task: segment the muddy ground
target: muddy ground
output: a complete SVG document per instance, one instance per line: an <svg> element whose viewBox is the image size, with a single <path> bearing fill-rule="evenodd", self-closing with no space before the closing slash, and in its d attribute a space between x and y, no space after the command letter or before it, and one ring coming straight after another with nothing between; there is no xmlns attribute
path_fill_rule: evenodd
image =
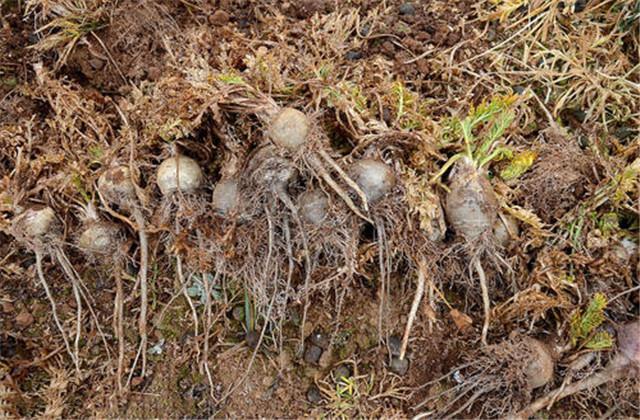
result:
<svg viewBox="0 0 640 420"><path fill-rule="evenodd" d="M617 355L620 327L639 317L638 254L640 154L640 3L636 1L335 1L200 0L184 1L90 0L0 0L0 416L19 417L385 417L493 417L514 413L553 390L603 369ZM294 107L309 115L324 147L340 168L372 155L394 169L396 188L362 219L355 216L322 176L305 165L320 148L296 162L299 177L286 191L296 198L313 184L327 193L341 221L326 230L306 230L278 199L269 214L269 190L249 189L244 199L257 204L259 220L221 218L210 206L215 185L231 177L252 179L248 169L261 147L271 141L264 120L269 107ZM513 219L516 228L503 243L493 231L482 241L467 241L444 210L454 175L447 162L466 150L461 125L488 103L500 110L474 128L477 138L486 138L502 117L508 121L493 141L481 174L497 198L494 212ZM483 298L473 263L479 257L486 273L491 309L488 346L532 336L552 349L554 367L550 379L534 390L512 365L489 371L476 401L466 407L449 390L464 389L468 363L482 355ZM569 397L534 415L539 418L639 417L637 369L627 377ZM98 178L116 163L133 168L149 237L147 347L140 350L141 228L123 204L108 203L98 189ZM177 153L195 159L205 181L198 196L162 198L154 174L161 161ZM89 207L95 208L101 219L118 226L118 246L101 255L88 254L79 241ZM52 207L61 226L54 241L30 242L15 220L29 208ZM407 373L391 368L409 319L417 287L426 272L426 290L408 334ZM77 368L66 348L38 273L38 255L66 335L74 338L79 325ZM339 252L318 251L309 269L307 241L319 247L341 235ZM73 285L74 277L84 283L80 320ZM346 190L351 185L331 166L328 173ZM64 269L56 250L63 250L76 275ZM122 334L118 329L118 305L123 309ZM125 294L118 302L117 281ZM274 264L274 275L261 277ZM495 359L506 353L489 350Z"/></svg>

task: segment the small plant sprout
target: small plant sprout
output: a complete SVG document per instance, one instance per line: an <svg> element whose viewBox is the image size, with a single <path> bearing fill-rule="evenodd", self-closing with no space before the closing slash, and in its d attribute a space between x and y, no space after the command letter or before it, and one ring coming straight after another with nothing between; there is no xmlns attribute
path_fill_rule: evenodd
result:
<svg viewBox="0 0 640 420"><path fill-rule="evenodd" d="M618 347L617 352L607 366L601 370L570 384L562 386L541 397L517 413L513 418L520 419L528 419L541 409L548 408L557 401L564 398L583 391L590 390L609 382L627 377L637 377L640 372L640 320L637 319L622 326L618 329Z"/></svg>
<svg viewBox="0 0 640 420"><path fill-rule="evenodd" d="M554 376L555 363L554 354L550 347L542 341L529 337L518 336L496 345L485 346L469 355L467 363L453 369L446 375L430 383L437 383L451 377L456 384L439 393L432 395L414 408L420 408L431 402L445 400L446 404L438 408L436 412L429 412L430 416L451 418L464 417L474 405L479 405L478 417L500 417L513 413L530 402L532 391L551 382ZM425 415L420 415L415 418L421 418Z"/></svg>
<svg viewBox="0 0 640 420"><path fill-rule="evenodd" d="M141 341L138 353L142 358L141 376L145 375L146 368L147 326L148 294L148 285L147 281L148 269L148 237L146 231L146 220L142 212L142 207L139 202L136 193L136 188L133 182L131 172L127 166L120 165L109 168L101 174L97 182L98 192L106 207L111 203L117 205L124 210L130 212L135 222L140 244L140 265L138 274L140 282L140 299L139 332ZM138 358L137 356L128 379L130 379L133 374Z"/></svg>
<svg viewBox="0 0 640 420"><path fill-rule="evenodd" d="M447 219L457 234L471 244L479 244L483 238L491 238L493 228L498 218L498 202L494 191L487 177L485 168L492 160L511 155L510 149L498 145L500 139L515 117L509 106L515 101L514 97L498 97L487 103L483 103L470 111L467 117L462 120L453 120L452 133L463 138L464 151L451 157L431 181L436 182L449 168L453 167L449 175L449 188L445 201L445 212ZM478 274L481 288L485 315L485 319L482 331L481 340L485 345L490 321L490 302L485 273L480 262L480 256L476 254L471 263ZM476 132L481 128L482 138L478 140Z"/></svg>
<svg viewBox="0 0 640 420"><path fill-rule="evenodd" d="M52 253L60 241L61 225L53 209L49 207L33 207L27 209L13 219L10 229L11 234L20 242L34 253L36 258L36 268L38 277L50 303L53 317L57 327L60 332L64 342L67 352L74 364L78 373L80 372L79 364L78 351L77 347L72 351L68 338L58 314L55 300L44 275L43 265L42 260L45 253ZM80 323L79 317L77 322Z"/></svg>

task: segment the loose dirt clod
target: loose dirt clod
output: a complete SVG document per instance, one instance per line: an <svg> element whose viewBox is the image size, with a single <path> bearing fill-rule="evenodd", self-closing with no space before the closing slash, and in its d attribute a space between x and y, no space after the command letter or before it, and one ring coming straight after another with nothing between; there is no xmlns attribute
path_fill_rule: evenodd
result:
<svg viewBox="0 0 640 420"><path fill-rule="evenodd" d="M315 384L310 386L307 390L306 395L307 401L313 404L320 404L323 400L322 394L321 393L318 387Z"/></svg>
<svg viewBox="0 0 640 420"><path fill-rule="evenodd" d="M258 331L253 330L248 332L245 335L245 341L248 347L252 349L256 348L259 342L260 336L260 332Z"/></svg>
<svg viewBox="0 0 640 420"><path fill-rule="evenodd" d="M304 359L307 364L317 365L319 362L323 352L322 348L314 344L312 344L305 347L304 355Z"/></svg>

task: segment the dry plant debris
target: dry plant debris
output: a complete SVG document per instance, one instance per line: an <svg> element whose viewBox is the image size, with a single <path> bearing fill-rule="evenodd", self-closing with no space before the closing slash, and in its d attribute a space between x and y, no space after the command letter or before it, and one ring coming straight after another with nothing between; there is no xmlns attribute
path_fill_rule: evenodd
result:
<svg viewBox="0 0 640 420"><path fill-rule="evenodd" d="M0 416L43 417L231 416L236 417L350 416L375 417L532 417L538 412L557 419L638 416L638 364L640 181L640 5L637 0L344 1L149 0L0 0Z"/></svg>

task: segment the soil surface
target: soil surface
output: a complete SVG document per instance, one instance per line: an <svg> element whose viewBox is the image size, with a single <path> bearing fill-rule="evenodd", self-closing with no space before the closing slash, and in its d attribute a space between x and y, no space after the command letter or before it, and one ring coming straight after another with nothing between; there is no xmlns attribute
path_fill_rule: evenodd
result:
<svg viewBox="0 0 640 420"><path fill-rule="evenodd" d="M266 417L440 417L464 407L457 416L478 418L514 412L570 380L576 381L606 366L617 350L616 330L639 316L638 251L640 156L638 70L638 10L627 0L615 7L604 1L545 2L397 1L102 0L93 2L0 0L0 417ZM214 184L233 175L252 186L254 173L246 173L270 138L264 125L274 107L293 106L311 116L312 129L321 132L309 154L285 155L294 169L285 193L295 197L310 187L326 192L337 223L324 232L303 224L276 187L254 188L242 197L256 208L233 214L233 222L210 207ZM538 338L554 349L555 373L546 385L532 390L520 374L504 384L504 367L485 373L477 401L467 407L455 397L471 383L469 368L481 353L485 305L475 262L479 260L487 280L491 311L488 344L495 345L526 336ZM497 195L501 217L513 217L516 229L503 244L492 238L469 242L442 211L456 158L473 148L478 172ZM541 418L638 417L638 379L630 377L562 400L537 415ZM149 238L148 348L141 349L139 329L142 246L132 204L107 203L97 187L99 175L115 164L135 168L136 193ZM363 218L356 216L327 178L351 192L342 168L361 158L383 159L398 177L395 189ZM155 187L155 168L164 159L178 152L196 160L204 175L203 196L162 197ZM52 207L60 224L57 240L26 241L12 221L28 208ZM78 245L81 232L90 222L90 208L118 228L118 244L102 255L90 255ZM463 142L464 120L490 103L502 108L474 127L476 137L488 139L496 125L508 121L487 149ZM82 360L76 370L55 319L39 273L41 267L65 332ZM406 349L407 371L401 375L395 367L410 318ZM418 283L425 280L427 290L411 316ZM281 170L283 160L267 160L258 170ZM587 48L591 76L580 66L581 47ZM589 38L597 24L604 51ZM81 318L74 281L82 281ZM312 162L323 161L326 177ZM57 250L64 250L71 274ZM357 191L348 197L361 204Z"/></svg>

